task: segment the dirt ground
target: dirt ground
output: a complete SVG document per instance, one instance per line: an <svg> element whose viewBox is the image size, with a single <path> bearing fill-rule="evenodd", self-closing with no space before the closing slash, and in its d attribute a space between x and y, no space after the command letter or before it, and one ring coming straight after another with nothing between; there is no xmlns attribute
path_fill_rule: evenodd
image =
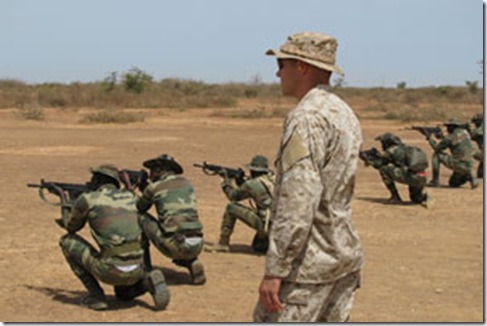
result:
<svg viewBox="0 0 487 326"><path fill-rule="evenodd" d="M164 271L170 288L171 301L166 311L153 312L151 297L147 293L128 305L117 301L110 286L103 285L110 301L110 309L102 312L91 311L76 304L86 291L70 270L58 246L58 241L63 232L53 221L59 216L58 208L49 206L40 200L35 189L27 188L25 184L38 182L42 178L58 182L83 183L89 179L88 167L104 163L114 163L123 168L139 169L143 160L165 153L173 155L185 169L185 174L195 187L206 242L217 242L222 214L227 202L219 187L220 177L205 175L192 164L205 161L228 166L244 166L254 154L264 154L273 160L278 145L283 119L238 119L212 116L212 109L183 111L153 110L145 121L126 125L84 125L76 122L83 111L48 111L45 121L30 121L18 119L12 110L0 110L0 223L2 238L0 245L0 276L2 287L0 294L0 319L5 322L250 322L257 297L257 289L263 273L264 256L254 255L248 247L254 233L243 224L238 224L232 239L232 253L202 253L201 259L205 266L208 282L203 286L190 286L188 273L157 252L152 253L154 265ZM471 191L468 186L459 189L437 188L433 190L437 205L430 210L414 205L389 205L384 202L388 194L376 170L359 166L353 210L354 223L362 240L366 258L361 287L357 294L351 317L352 322L484 322L483 186ZM396 131L406 142L416 144L431 153L424 139L413 131L399 131L406 124L361 118L366 148L379 145L372 139L381 132ZM441 172L441 182L444 186L451 172L443 168ZM408 198L406 186L397 185L403 198ZM80 233L92 241L86 228Z"/></svg>

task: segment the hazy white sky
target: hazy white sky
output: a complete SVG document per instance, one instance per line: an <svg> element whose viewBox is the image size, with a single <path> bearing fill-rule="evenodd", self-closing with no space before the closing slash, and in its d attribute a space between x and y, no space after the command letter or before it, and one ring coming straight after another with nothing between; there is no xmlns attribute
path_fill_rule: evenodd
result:
<svg viewBox="0 0 487 326"><path fill-rule="evenodd" d="M275 58L263 55L268 48L278 48L289 34L306 30L324 32L337 38L339 43L337 64L345 70L345 83L350 86L365 87L385 86L392 87L403 81L410 87L449 85L465 85L465 81L478 81L482 84L479 61L483 59L484 39L483 15L484 3L480 0L185 0L0 0L0 79L14 78L28 83L90 81L103 80L112 70L121 73L135 66L149 73L157 80L171 77L198 80L212 83L229 82L247 82L258 76L263 82L277 82Z"/></svg>

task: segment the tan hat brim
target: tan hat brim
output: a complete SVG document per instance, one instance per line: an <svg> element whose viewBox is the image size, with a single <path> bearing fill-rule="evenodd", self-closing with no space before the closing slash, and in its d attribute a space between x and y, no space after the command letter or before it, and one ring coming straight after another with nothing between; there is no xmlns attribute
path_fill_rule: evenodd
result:
<svg viewBox="0 0 487 326"><path fill-rule="evenodd" d="M295 55L293 55L285 53L271 49L270 49L266 51L265 55L275 56L279 59L294 59L302 61L319 68L322 69L329 71L335 72L342 76L344 76L344 71L339 67L335 65L330 65L325 63Z"/></svg>

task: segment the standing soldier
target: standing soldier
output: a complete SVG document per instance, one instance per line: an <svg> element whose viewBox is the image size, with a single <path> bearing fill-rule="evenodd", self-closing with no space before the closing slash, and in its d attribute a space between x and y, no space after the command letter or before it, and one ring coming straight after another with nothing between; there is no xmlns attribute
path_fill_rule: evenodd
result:
<svg viewBox="0 0 487 326"><path fill-rule="evenodd" d="M221 225L221 231L218 245L204 247L206 251L228 252L230 250L229 245L231 235L238 219L256 231L252 245L253 251L261 253L266 253L268 246L268 234L270 209L272 202L275 181L274 174L268 169L268 159L264 156L260 155L256 155L247 166L251 172L251 177L238 187L224 172L222 172L224 179L221 186L224 193L230 201L226 208ZM251 207L244 206L238 202L246 199L250 199Z"/></svg>
<svg viewBox="0 0 487 326"><path fill-rule="evenodd" d="M366 164L378 169L384 183L391 194L388 202L395 203L401 203L402 201L394 181L409 185L409 195L412 202L428 206L431 204L430 197L424 190L427 182L425 169L428 167L428 160L426 154L421 149L404 144L399 137L391 133L385 133L375 138L381 142L383 153L378 153L378 155L367 160Z"/></svg>
<svg viewBox="0 0 487 326"><path fill-rule="evenodd" d="M427 138L430 145L434 151L432 159L433 177L427 186L434 187L439 187L440 183L439 184L440 163L454 171L449 180L449 187L459 187L469 181L472 189L478 187L478 181L473 172L473 159L474 147L468 131L461 127L461 124L455 119L450 119L444 123L447 129L448 134L442 138L438 144L430 137ZM446 148L450 149L451 155L444 153Z"/></svg>
<svg viewBox="0 0 487 326"><path fill-rule="evenodd" d="M190 273L192 283L196 285L204 284L206 280L203 264L197 259L203 248L202 231L202 225L198 218L195 192L189 181L182 176L184 170L170 155L164 154L156 158L145 161L142 165L150 170L149 176L151 183L142 189L143 193L137 200L136 206L139 212L139 222L144 233L146 247L151 242L165 256L171 258L176 265L187 268ZM154 204L157 212L157 219L146 213Z"/></svg>
<svg viewBox="0 0 487 326"><path fill-rule="evenodd" d="M91 191L83 194L75 201L73 208L63 205L61 218L56 221L69 232L60 239L60 245L67 261L74 273L88 290L88 295L82 300L82 304L93 310L103 310L109 307L103 290L97 280L114 285L116 296L123 300L130 300L145 293L148 289L153 297L156 309L161 310L165 308L169 302L169 293L162 272L158 270L152 270L144 266L141 230L137 222L137 214L135 206L135 197L132 192L120 189L119 173L117 168L112 165L104 165L90 169L92 176L89 186ZM84 226L88 222L93 237L100 248L100 252L80 236L76 232Z"/></svg>
<svg viewBox="0 0 487 326"><path fill-rule="evenodd" d="M360 273L364 258L360 240L352 222L351 200L353 195L359 152L362 142L362 134L359 121L351 108L332 91L329 84L332 72L344 73L334 62L338 45L337 39L324 34L312 32L302 32L291 35L279 50L268 50L267 55L276 55L281 89L284 96L292 96L300 101L286 117L276 161L275 197L271 211L272 224L269 233L269 245L265 262L265 272L259 287L259 300L254 311L254 322L343 322L348 320L356 290L360 284Z"/></svg>
<svg viewBox="0 0 487 326"><path fill-rule="evenodd" d="M479 161L477 172L477 178L483 178L483 163L484 159L483 148L483 113L478 113L471 119L472 123L474 123L475 127L471 132L471 139L477 143L478 147L474 154L474 159Z"/></svg>

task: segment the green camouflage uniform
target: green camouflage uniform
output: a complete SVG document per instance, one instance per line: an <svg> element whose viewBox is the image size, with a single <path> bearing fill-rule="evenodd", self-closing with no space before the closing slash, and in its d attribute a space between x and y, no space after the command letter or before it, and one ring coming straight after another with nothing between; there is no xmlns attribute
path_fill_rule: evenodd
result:
<svg viewBox="0 0 487 326"><path fill-rule="evenodd" d="M456 124L457 127L450 133L442 138L439 143L431 138L428 140L430 145L434 151L432 158L433 178L429 185L438 186L439 184L440 163L454 171L449 180L449 187L459 187L469 181L474 189L477 185L477 180L473 172L473 161L474 147L468 131L460 127ZM451 155L444 153L444 149L450 149ZM450 124L449 122L444 125Z"/></svg>
<svg viewBox="0 0 487 326"><path fill-rule="evenodd" d="M147 237L158 249L162 253L166 256L173 259L175 263L187 267L180 261L191 261L197 258L203 248L202 233L203 227L198 218L195 192L190 182L180 175L168 172L152 183L148 185L144 191L142 196L138 198L136 205L140 213L139 217L139 221L144 233ZM154 204L157 211L157 219L146 213L150 208Z"/></svg>
<svg viewBox="0 0 487 326"><path fill-rule="evenodd" d="M101 298L105 295L95 279L115 286L115 290L124 289L141 281L144 275L143 252L141 241L141 230L137 222L137 213L135 207L135 197L131 192L117 189L114 185L105 185L94 191L80 195L74 205L71 214L63 214L63 223L68 233L59 240L64 255L74 273L90 291L94 290ZM97 251L90 243L75 233L87 223L89 224L91 233L101 251Z"/></svg>
<svg viewBox="0 0 487 326"><path fill-rule="evenodd" d="M275 179L273 174L269 173L258 177L249 179L239 186L235 186L229 179L225 179L222 183L222 189L230 201L226 207L221 226L221 237L226 238L227 242L233 232L236 221L239 220L263 235L261 237L267 237L267 232L268 228L270 208L272 204L272 199L274 188ZM238 202L247 199L251 202L251 207L246 206ZM267 248L261 250L255 247L258 244L254 241L253 249L257 251L265 251Z"/></svg>
<svg viewBox="0 0 487 326"><path fill-rule="evenodd" d="M483 164L484 160L483 147L483 116L482 114L482 119L476 120L477 116L476 116L471 120L475 123L476 127L470 132L471 136L471 139L477 143L478 147L473 156L479 163L477 171L477 177L479 178L483 178Z"/></svg>
<svg viewBox="0 0 487 326"><path fill-rule="evenodd" d="M409 185L409 195L412 202L421 203L427 199L424 190L427 181L425 171L413 172L407 167L406 154L407 145L401 143L390 146L378 157L367 162L371 165L371 166L378 170L384 183L393 196L398 194L394 181Z"/></svg>

